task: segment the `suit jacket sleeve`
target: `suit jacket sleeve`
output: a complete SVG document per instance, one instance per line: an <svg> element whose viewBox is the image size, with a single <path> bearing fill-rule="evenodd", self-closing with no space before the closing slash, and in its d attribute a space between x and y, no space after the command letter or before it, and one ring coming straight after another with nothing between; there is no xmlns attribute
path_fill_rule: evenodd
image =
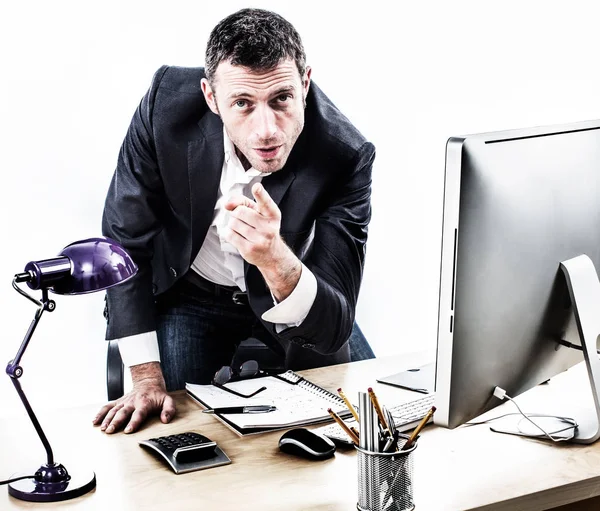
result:
<svg viewBox="0 0 600 511"><path fill-rule="evenodd" d="M151 86L135 112L120 151L117 167L112 179L105 202L102 223L103 234L121 243L139 267L139 271L135 278L119 286L107 290L107 307L106 312L108 323L106 339L115 339L154 330L155 322L151 260L153 253L153 239L161 231L160 212L164 205L165 199L157 162L153 133L153 108L159 83L168 67L164 66L155 73Z"/></svg>
<svg viewBox="0 0 600 511"><path fill-rule="evenodd" d="M326 209L315 221L315 234L312 247L307 258L304 262L317 278L317 295L308 315L300 326L287 329L277 335L281 338L324 354L334 353L340 349L349 338L354 321L356 305L362 277L366 249L367 229L371 214L371 181L372 167L375 156L375 147L366 141L357 152L353 160L349 163L350 171L346 173L347 179L337 184Z"/></svg>

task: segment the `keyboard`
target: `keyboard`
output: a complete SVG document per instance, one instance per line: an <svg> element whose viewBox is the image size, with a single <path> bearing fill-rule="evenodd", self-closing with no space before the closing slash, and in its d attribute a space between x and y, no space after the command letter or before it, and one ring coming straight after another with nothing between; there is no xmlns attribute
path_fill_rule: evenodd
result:
<svg viewBox="0 0 600 511"><path fill-rule="evenodd" d="M212 467L227 464L231 462L225 453L217 446L216 442L212 441L205 436L195 432L186 432L184 433L148 439L139 442L140 446L144 447L167 463L174 472L178 474Z"/></svg>
<svg viewBox="0 0 600 511"><path fill-rule="evenodd" d="M393 418L396 429L400 432L405 432L414 429L434 404L435 394L432 393L420 398L388 408ZM313 430L329 438L337 443L352 445L352 441L337 423L319 427ZM358 424L353 419L344 421L349 425L358 428Z"/></svg>

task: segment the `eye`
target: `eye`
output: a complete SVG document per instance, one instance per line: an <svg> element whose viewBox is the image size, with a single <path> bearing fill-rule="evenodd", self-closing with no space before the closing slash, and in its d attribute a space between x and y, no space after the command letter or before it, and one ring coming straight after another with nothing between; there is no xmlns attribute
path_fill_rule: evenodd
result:
<svg viewBox="0 0 600 511"><path fill-rule="evenodd" d="M292 98L292 95L288 93L286 93L278 96L277 99L278 102L283 103L287 102L288 100Z"/></svg>
<svg viewBox="0 0 600 511"><path fill-rule="evenodd" d="M248 107L249 105L248 101L244 99L237 99L233 104L234 107L238 109L243 109Z"/></svg>

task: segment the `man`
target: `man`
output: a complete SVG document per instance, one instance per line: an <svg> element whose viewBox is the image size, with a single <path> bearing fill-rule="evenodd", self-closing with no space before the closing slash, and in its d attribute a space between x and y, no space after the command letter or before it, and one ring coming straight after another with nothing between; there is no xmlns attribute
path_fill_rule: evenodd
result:
<svg viewBox="0 0 600 511"><path fill-rule="evenodd" d="M300 37L291 24L273 12L246 8L222 20L211 32L206 53L206 68L159 68L130 125L106 200L102 232L124 245L140 268L136 278L107 292L107 339L118 339L124 363L131 368L133 388L126 396L103 407L93 421L109 434L125 426L125 433L135 431L149 414L158 413L165 424L176 414L173 400L166 392L183 387L185 382L209 383L216 370L229 363L239 342L250 336L258 337L285 357L286 367L297 369L349 362L348 338L352 329L364 262L367 227L370 217L371 171L375 150L312 82Z"/></svg>

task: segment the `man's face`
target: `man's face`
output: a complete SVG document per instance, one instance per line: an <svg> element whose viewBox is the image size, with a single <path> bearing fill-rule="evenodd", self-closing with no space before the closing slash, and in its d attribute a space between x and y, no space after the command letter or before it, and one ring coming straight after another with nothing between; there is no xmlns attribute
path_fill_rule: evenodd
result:
<svg viewBox="0 0 600 511"><path fill-rule="evenodd" d="M304 126L304 103L310 82L310 67L302 79L293 60L289 59L281 62L273 70L256 72L245 67L232 65L228 62L221 62L217 67L212 89L206 78L202 80L202 89L208 104L212 111L221 117L228 135L236 148L238 156L246 168L250 166L262 172L273 172L281 169L285 164L294 145Z"/></svg>

